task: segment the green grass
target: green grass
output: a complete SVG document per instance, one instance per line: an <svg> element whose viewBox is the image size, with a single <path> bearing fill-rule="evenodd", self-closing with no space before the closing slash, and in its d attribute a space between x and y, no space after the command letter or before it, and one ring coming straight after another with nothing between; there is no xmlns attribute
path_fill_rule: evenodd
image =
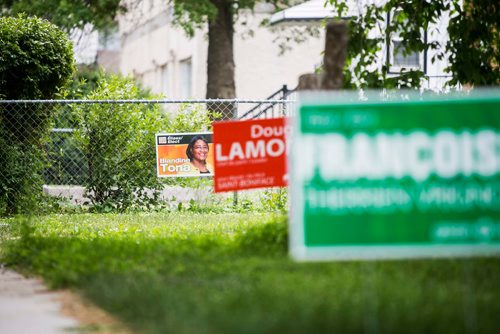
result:
<svg viewBox="0 0 500 334"><path fill-rule="evenodd" d="M497 331L500 308L500 258L453 259L371 262L295 263L287 257L287 225L284 217L261 214L231 214L156 213L120 215L52 215L40 219L28 226L12 219L3 222L2 262L42 276L54 287L69 287L77 289L97 304L119 317L134 330L145 333L376 333L492 333Z"/></svg>

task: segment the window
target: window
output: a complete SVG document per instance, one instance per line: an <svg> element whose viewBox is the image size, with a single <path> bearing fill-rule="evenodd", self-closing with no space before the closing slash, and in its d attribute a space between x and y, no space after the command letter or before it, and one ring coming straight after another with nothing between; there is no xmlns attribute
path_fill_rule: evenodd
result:
<svg viewBox="0 0 500 334"><path fill-rule="evenodd" d="M392 64L394 67L407 68L416 68L420 67L420 56L418 52L413 52L408 54L404 54L404 52L401 41L393 40L392 43Z"/></svg>
<svg viewBox="0 0 500 334"><path fill-rule="evenodd" d="M167 64L161 67L161 82L160 86L161 92L164 96L169 97L169 95L171 95L169 83L169 69Z"/></svg>
<svg viewBox="0 0 500 334"><path fill-rule="evenodd" d="M180 87L179 92L180 98L188 98L192 96L192 67L191 58L189 58L184 60L180 61Z"/></svg>
<svg viewBox="0 0 500 334"><path fill-rule="evenodd" d="M396 33L388 38L388 45L386 46L387 52L387 64L389 68L389 72L396 73L400 73L401 71L413 69L423 69L425 73L425 58L424 60L425 53L418 52L414 52L406 53L403 46L402 39ZM387 15L387 24L389 25L391 21L391 15L389 12ZM423 38L425 39L426 35L424 32Z"/></svg>

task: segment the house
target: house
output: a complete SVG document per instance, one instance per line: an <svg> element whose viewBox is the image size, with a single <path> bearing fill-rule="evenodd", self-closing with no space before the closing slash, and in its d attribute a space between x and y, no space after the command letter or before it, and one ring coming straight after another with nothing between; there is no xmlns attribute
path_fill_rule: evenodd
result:
<svg viewBox="0 0 500 334"><path fill-rule="evenodd" d="M285 85L291 88L296 87L299 75L312 72L321 65L324 46L324 32L321 24L324 19L332 16L332 6L325 4L325 0L310 0L276 13L273 5L262 3L257 4L253 11L248 10L240 15L235 25L234 50L236 93L239 99L264 99ZM173 24L173 9L168 2L160 0L139 1L139 7L119 18L119 32L121 43L121 54L120 71L124 74L131 74L154 92L159 93L170 99L205 98L207 79L207 44L206 31L197 31L192 38L187 37L183 30ZM431 62L436 53L428 51L417 54L404 55L395 48L400 41L395 37L380 50L379 62L372 66L380 66L390 63L390 71L395 75L403 68L421 68L428 78L424 84L427 88L440 89L448 78L444 71L447 66L446 59ZM444 17L421 36L428 40L445 41L448 18ZM349 0L347 16L356 16L364 9L363 1ZM269 20L271 26L260 26L264 19ZM290 49L282 53L283 44ZM293 42L294 38L302 39L299 43ZM385 24L391 19L389 12Z"/></svg>
<svg viewBox="0 0 500 334"><path fill-rule="evenodd" d="M388 42L383 45L377 58L379 61L372 66L381 68L385 64L389 69L389 75L397 75L402 71L410 69L419 69L423 71L426 76L423 87L435 90L442 90L444 83L451 77L443 71L448 65L447 56L439 60L437 56L439 51L433 51L431 50L419 53L404 54L398 47L402 40L396 36L392 36ZM271 16L270 21L270 25L277 25L290 26L314 24L326 18L333 17L333 7L329 4L325 5L325 0L311 0L298 5L276 13ZM449 15L444 15L435 23L430 25L428 30L422 32L421 36L422 40L429 42L437 41L443 45L448 40L447 28L449 20ZM374 2L372 1L364 1L346 0L347 8L346 18L353 17L360 15L366 8L365 4ZM386 13L384 21L379 23L380 29L383 29L389 24L394 13ZM380 30L369 32L374 37L380 36ZM379 0L378 3L383 4L385 0Z"/></svg>
<svg viewBox="0 0 500 334"><path fill-rule="evenodd" d="M141 7L119 18L119 29L121 41L121 58L120 69L123 74L131 74L146 86L170 99L183 99L190 98L203 99L206 95L207 73L207 44L206 31L197 31L192 39L187 37L183 30L173 24L172 7L165 1L161 0L141 1ZM298 44L290 42L291 49L280 55L280 45L278 41L280 34L287 33L288 29L261 27L262 19L269 19L275 10L274 6L264 3L258 3L254 10L241 13L235 26L234 47L236 94L239 99L264 99L285 85L292 89L297 86L299 75L311 72L321 64L324 40L322 31Z"/></svg>
<svg viewBox="0 0 500 334"><path fill-rule="evenodd" d="M119 37L117 31L110 31L105 33L95 30L91 24L87 24L81 29L73 29L70 33L70 39L72 40L76 64L80 66L91 65L96 64L103 68L108 72L119 73L120 45Z"/></svg>

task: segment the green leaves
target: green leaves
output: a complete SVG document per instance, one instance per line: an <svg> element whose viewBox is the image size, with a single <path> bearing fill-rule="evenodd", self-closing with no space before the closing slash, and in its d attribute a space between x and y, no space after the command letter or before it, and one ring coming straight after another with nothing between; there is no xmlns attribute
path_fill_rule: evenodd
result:
<svg viewBox="0 0 500 334"><path fill-rule="evenodd" d="M20 17L0 17L0 99L53 99L59 90L66 85L74 70L72 45L64 32L46 20L34 17L18 16ZM45 153L41 148L46 140L53 111L52 105L9 105L5 104L0 107L0 187L0 214L20 212L24 206L24 212L37 197L41 195L41 175L45 162Z"/></svg>
<svg viewBox="0 0 500 334"><path fill-rule="evenodd" d="M78 129L75 134L75 138L84 156L88 171L88 177L85 182L89 197L95 209L106 212L113 211L121 211L135 205L147 205L150 201L154 201L156 197L147 193L146 189L153 193L160 188L160 183L156 176L154 135L167 120L161 113L160 104L142 103L94 103L74 105L74 111L78 121ZM140 99L144 94L134 83L131 78L123 78L115 75L101 80L97 89L86 97L90 99L103 100Z"/></svg>
<svg viewBox="0 0 500 334"><path fill-rule="evenodd" d="M179 24L189 36L193 36L196 29L200 28L209 20L215 18L217 13L217 10L212 1L208 0L173 0L174 6L174 16L177 24Z"/></svg>
<svg viewBox="0 0 500 334"><path fill-rule="evenodd" d="M117 14L125 12L126 8L120 4L120 0L95 0L91 1L71 0L45 0L41 1L23 0L0 0L0 7L9 15L15 15L19 13L26 13L30 15L34 15L48 20L67 31L69 31L74 28L83 28L85 24L90 23L97 29L106 29L116 24L114 20Z"/></svg>
<svg viewBox="0 0 500 334"><path fill-rule="evenodd" d="M256 0L241 0L237 1L225 0L170 0L174 5L174 13L175 23L182 27L189 36L193 36L196 29L200 29L210 20L216 19L217 13L217 4L226 3L231 3L233 10L233 22L239 11L245 9L253 9L258 1ZM276 5L287 4L288 0L269 0L263 2L271 3Z"/></svg>
<svg viewBox="0 0 500 334"><path fill-rule="evenodd" d="M0 98L9 99L49 99L53 98L58 89L66 84L74 71L74 64L72 46L66 34L54 25L43 19L32 17L19 16L15 18L11 17L0 17Z"/></svg>
<svg viewBox="0 0 500 334"><path fill-rule="evenodd" d="M207 111L203 105L199 104L182 103L175 114L171 118L168 127L162 129L163 131L172 133L191 132L207 131L211 129L212 121L215 119L220 119L223 115L220 113Z"/></svg>
<svg viewBox="0 0 500 334"><path fill-rule="evenodd" d="M85 97L91 100L139 100L132 103L101 102L72 104L72 115L76 120L74 138L76 151L83 153L82 162L85 166L86 176L83 182L87 190L87 195L91 202L93 210L101 212L120 212L128 210L140 210L153 209L161 206L159 194L165 183L184 184L191 184L197 180L161 180L156 176L155 134L159 132L190 132L207 131L211 125L212 117L218 117L208 113L203 104L179 104L176 112L168 112L162 109L165 105L140 100L160 98L141 90L132 79L113 75L97 78L97 88Z"/></svg>
<svg viewBox="0 0 500 334"><path fill-rule="evenodd" d="M500 85L500 5L498 2L485 0L469 0L464 2L462 7L456 4L454 7L455 15L451 18L448 30L450 36L450 40L445 49L451 53L450 64L448 71L454 74L450 84L462 83L481 86L486 85Z"/></svg>
<svg viewBox="0 0 500 334"><path fill-rule="evenodd" d="M458 84L489 85L500 85L500 35L498 26L500 21L500 3L486 0L468 0L463 2L456 0L427 1L417 0L389 0L383 4L365 3L358 16L349 19L350 37L345 72L345 87L372 88L387 88L420 87L422 78L426 77L422 71L412 70L389 74L390 63L388 58L383 66L374 66L379 60L381 50L396 36L401 41L397 51L404 55L431 51L435 53L430 62L445 59L447 51L449 65L446 70L452 77L448 84L454 86ZM451 14L448 28L449 41L440 42L422 37L426 33L442 34L446 33L431 26L439 23L442 17ZM346 17L348 8L346 0L326 0L336 7L336 14L340 17Z"/></svg>

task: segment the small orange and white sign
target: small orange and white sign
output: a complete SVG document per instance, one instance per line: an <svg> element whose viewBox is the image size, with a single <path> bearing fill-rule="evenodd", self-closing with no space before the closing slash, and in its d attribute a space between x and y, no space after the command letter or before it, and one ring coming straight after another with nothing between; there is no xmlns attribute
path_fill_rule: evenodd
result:
<svg viewBox="0 0 500 334"><path fill-rule="evenodd" d="M164 133L156 134L157 177L179 177L210 176L214 176L213 157L213 148L212 133L208 132L202 132L198 133Z"/></svg>

